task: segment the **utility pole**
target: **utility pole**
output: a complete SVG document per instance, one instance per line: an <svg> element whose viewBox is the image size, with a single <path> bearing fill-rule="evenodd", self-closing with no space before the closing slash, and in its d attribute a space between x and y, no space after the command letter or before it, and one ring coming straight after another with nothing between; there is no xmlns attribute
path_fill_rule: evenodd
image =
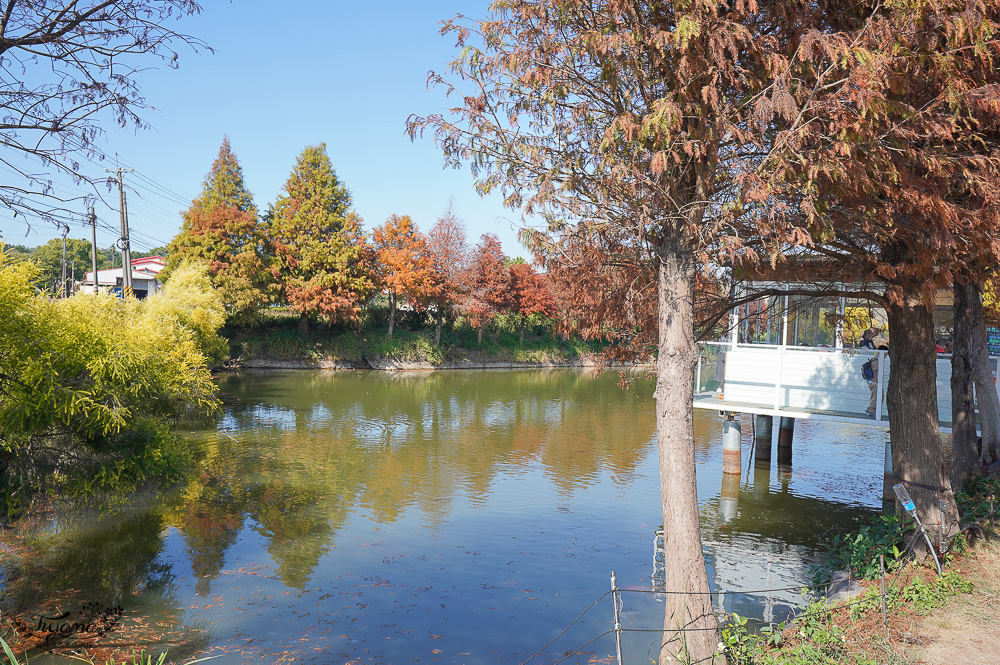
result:
<svg viewBox="0 0 1000 665"><path fill-rule="evenodd" d="M61 272L61 276L60 289L62 293L62 297L68 297L67 288L67 257L66 240L69 229L68 225L63 224L63 230L61 234L62 238L62 249Z"/></svg>
<svg viewBox="0 0 1000 665"><path fill-rule="evenodd" d="M95 295L98 291L98 264L97 257L96 234L96 216L94 207L91 205L90 212L90 218L92 229L92 258L93 280L93 286Z"/></svg>
<svg viewBox="0 0 1000 665"><path fill-rule="evenodd" d="M122 234L121 238L123 281L124 296L132 295L131 263L128 222L127 215L126 195L123 186L123 174L126 172L131 172L135 169L122 169L118 164L118 157L116 152L116 167L114 171L105 168L106 172L115 173L115 178L118 185L120 202L120 213Z"/></svg>

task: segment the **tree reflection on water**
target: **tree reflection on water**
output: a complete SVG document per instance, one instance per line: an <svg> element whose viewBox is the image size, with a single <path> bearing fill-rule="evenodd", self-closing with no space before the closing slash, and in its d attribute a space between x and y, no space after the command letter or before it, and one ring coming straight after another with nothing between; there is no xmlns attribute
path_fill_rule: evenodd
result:
<svg viewBox="0 0 1000 665"><path fill-rule="evenodd" d="M186 483L169 491L136 497L105 511L63 509L16 537L6 534L2 610L31 616L60 604L88 601L122 605L132 624L108 637L146 643L155 651L170 642L236 663L252 657L274 662L321 654L320 661L398 662L439 657L436 650L462 662L520 662L607 589L607 572L615 569L622 584L649 589L650 544L660 518L651 381L640 379L622 391L616 373L532 370L480 372L290 372L231 374L218 378L224 404L222 416L209 429L188 433L196 463ZM824 455L821 468L810 470L809 428L797 431L796 471L772 492L768 471L722 491L718 417L700 413L694 424L703 530L711 576L730 590L742 581L756 589L763 558L782 557L775 574L799 575L824 536L801 520L835 530L869 509L802 496L810 477L869 473L853 461ZM583 622L564 638L582 643L607 629L605 613ZM733 597L726 611L759 609L765 599ZM655 603L634 615L632 623L660 624ZM871 475L881 483L879 452ZM835 454L864 455L841 445ZM590 655L602 659L608 643Z"/></svg>

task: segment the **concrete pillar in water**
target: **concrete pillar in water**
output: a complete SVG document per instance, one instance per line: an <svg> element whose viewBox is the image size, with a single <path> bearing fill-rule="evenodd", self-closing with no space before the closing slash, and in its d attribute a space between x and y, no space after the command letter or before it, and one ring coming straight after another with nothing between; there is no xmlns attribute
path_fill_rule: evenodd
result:
<svg viewBox="0 0 1000 665"><path fill-rule="evenodd" d="M722 478L722 484L720 498L720 510L723 521L726 522L733 520L737 515L739 491L740 487L740 474L724 474Z"/></svg>
<svg viewBox="0 0 1000 665"><path fill-rule="evenodd" d="M740 423L731 415L723 422L723 474L735 474L738 476L741 472L741 430Z"/></svg>
<svg viewBox="0 0 1000 665"><path fill-rule="evenodd" d="M771 457L772 436L773 424L773 417L768 415L756 415L755 455L754 456L755 460L759 462L771 462Z"/></svg>
<svg viewBox="0 0 1000 665"><path fill-rule="evenodd" d="M891 445L890 441L885 443L884 462L883 487L883 499L895 500L895 494L893 490L894 480L892 462Z"/></svg>
<svg viewBox="0 0 1000 665"><path fill-rule="evenodd" d="M795 422L795 418L785 417L781 417L778 435L778 466L790 466L792 462L792 448Z"/></svg>

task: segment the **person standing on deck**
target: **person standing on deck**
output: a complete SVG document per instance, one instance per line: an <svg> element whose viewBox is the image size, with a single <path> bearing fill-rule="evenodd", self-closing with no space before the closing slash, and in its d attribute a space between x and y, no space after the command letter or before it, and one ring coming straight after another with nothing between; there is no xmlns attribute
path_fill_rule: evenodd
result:
<svg viewBox="0 0 1000 665"><path fill-rule="evenodd" d="M877 330L873 328L869 328L863 332L862 338L856 343L856 348L861 348L876 349L873 340L877 332Z"/></svg>

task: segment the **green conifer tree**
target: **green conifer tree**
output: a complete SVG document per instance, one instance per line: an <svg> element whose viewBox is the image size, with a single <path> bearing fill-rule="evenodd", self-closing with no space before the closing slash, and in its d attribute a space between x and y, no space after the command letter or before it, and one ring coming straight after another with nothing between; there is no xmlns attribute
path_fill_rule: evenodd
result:
<svg viewBox="0 0 1000 665"><path fill-rule="evenodd" d="M361 219L350 210L351 196L334 172L324 144L308 147L300 154L280 196L271 207L267 215L284 297L290 306L302 316L301 325L307 330L309 317L321 318L329 322L355 322L365 301L374 288L371 272L372 251L361 228Z"/></svg>
<svg viewBox="0 0 1000 665"><path fill-rule="evenodd" d="M257 209L245 185L241 166L231 148L228 137L224 137L219 153L204 181L202 193L183 214L182 231L171 241L166 269L160 274L165 280L184 260L195 260L207 265L212 282L222 295L230 320L244 324L255 319L262 307L270 301L274 285L274 274L270 268L270 254L265 226L259 222Z"/></svg>

